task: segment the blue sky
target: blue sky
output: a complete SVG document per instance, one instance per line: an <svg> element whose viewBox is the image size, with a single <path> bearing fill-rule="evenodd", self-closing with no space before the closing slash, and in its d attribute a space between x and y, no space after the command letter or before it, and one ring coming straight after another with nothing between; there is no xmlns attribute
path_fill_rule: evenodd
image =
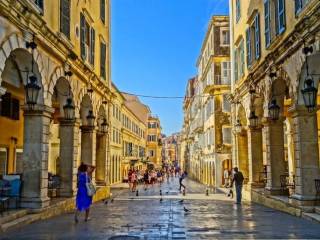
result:
<svg viewBox="0 0 320 240"><path fill-rule="evenodd" d="M111 30L112 36L112 80L121 91L144 95L161 96L184 96L187 80L197 73L196 63L207 28L208 22L212 15L223 15L228 14L228 0L112 0L112 26ZM142 102L149 105L154 115L159 115L163 131L167 135L181 130L183 120L182 99L160 99L140 98Z"/></svg>

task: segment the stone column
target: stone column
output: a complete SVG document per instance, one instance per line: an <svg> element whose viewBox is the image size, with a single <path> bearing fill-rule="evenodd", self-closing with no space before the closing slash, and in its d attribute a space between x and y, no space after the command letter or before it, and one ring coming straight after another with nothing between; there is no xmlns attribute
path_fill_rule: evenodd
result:
<svg viewBox="0 0 320 240"><path fill-rule="evenodd" d="M107 139L106 134L101 133L97 133L96 150L96 181L97 185L105 186L106 184L107 162L106 164L107 150Z"/></svg>
<svg viewBox="0 0 320 240"><path fill-rule="evenodd" d="M95 154L96 148L96 133L94 127L85 126L81 126L81 161L85 164L91 165L95 166L96 164L96 152ZM92 176L92 181L95 181L95 172Z"/></svg>
<svg viewBox="0 0 320 240"><path fill-rule="evenodd" d="M275 195L281 193L281 189L280 176L281 175L285 174L286 170L284 155L284 138L283 119L280 119L276 121L270 121L265 124L266 142L267 167L267 181L266 190L271 194Z"/></svg>
<svg viewBox="0 0 320 240"><path fill-rule="evenodd" d="M250 128L248 132L248 147L249 169L249 184L253 186L261 186L261 184L259 180L260 174L263 170L263 159L262 138L262 129L260 128Z"/></svg>
<svg viewBox="0 0 320 240"><path fill-rule="evenodd" d="M239 170L243 173L244 178L249 178L248 158L248 142L247 131L243 131L242 133L237 134L237 161Z"/></svg>
<svg viewBox="0 0 320 240"><path fill-rule="evenodd" d="M320 178L319 165L318 132L317 121L317 117L316 112L309 113L304 106L300 106L290 109L291 114L292 112L293 124L294 144L295 154L295 178L296 186L294 195L292 197L298 205L310 205L314 203L315 197L316 195L314 179Z"/></svg>
<svg viewBox="0 0 320 240"><path fill-rule="evenodd" d="M51 115L53 113L52 109L45 106L35 106L35 110L30 110L26 109L24 112L24 140L23 163L23 186L22 191L21 206L25 208L43 208L49 206L48 189L48 138Z"/></svg>
<svg viewBox="0 0 320 240"><path fill-rule="evenodd" d="M76 190L77 174L77 158L78 154L79 134L79 123L74 120L67 120L61 119L59 128L60 142L60 167L61 187L59 191L59 195L65 197L70 197L74 196Z"/></svg>

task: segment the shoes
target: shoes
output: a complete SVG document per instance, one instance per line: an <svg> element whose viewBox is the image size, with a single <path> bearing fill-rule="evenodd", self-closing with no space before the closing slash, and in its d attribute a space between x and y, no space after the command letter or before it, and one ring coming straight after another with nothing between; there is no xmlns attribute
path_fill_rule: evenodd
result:
<svg viewBox="0 0 320 240"><path fill-rule="evenodd" d="M85 222L87 222L91 220L91 218L89 217L85 219Z"/></svg>

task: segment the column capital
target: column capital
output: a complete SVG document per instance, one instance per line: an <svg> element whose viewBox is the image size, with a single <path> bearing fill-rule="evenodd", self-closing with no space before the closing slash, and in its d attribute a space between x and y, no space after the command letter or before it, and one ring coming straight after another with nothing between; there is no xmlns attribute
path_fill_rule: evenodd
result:
<svg viewBox="0 0 320 240"><path fill-rule="evenodd" d="M63 126L80 126L80 120L75 118L76 119L70 120L63 118L59 118L59 124Z"/></svg>
<svg viewBox="0 0 320 240"><path fill-rule="evenodd" d="M94 132L95 130L95 126L80 126L81 131L84 132Z"/></svg>
<svg viewBox="0 0 320 240"><path fill-rule="evenodd" d="M0 86L0 97L6 93L6 88ZM1 98L0 100L1 102Z"/></svg>
<svg viewBox="0 0 320 240"><path fill-rule="evenodd" d="M54 108L44 105L42 105L36 104L33 109L29 109L27 105L25 105L21 108L24 110L24 115L27 116L38 116L43 115L48 117L51 118L53 113L54 113Z"/></svg>
<svg viewBox="0 0 320 240"><path fill-rule="evenodd" d="M317 107L314 111L310 112L308 110L305 106L300 105L296 105L296 104L288 108L288 112L293 116L291 117L304 116L312 116L316 115L317 110L319 110L319 107Z"/></svg>

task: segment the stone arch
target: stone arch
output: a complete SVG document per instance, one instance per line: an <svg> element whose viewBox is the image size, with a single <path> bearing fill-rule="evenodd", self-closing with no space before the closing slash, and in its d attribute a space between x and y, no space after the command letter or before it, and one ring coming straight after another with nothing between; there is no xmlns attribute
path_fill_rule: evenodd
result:
<svg viewBox="0 0 320 240"><path fill-rule="evenodd" d="M0 75L1 76L4 70L6 62L10 57L15 50L24 51L28 52L30 55L30 51L26 48L26 41L21 37L19 33L15 32L10 35L3 40L0 44L0 59L4 59L4 61L0 61ZM37 65L38 73L40 81L39 83L41 84L42 88L45 86L45 71L43 62L42 57L40 53L37 49L35 49L33 59L34 57L35 64ZM32 61L26 61L26 59L21 58L19 62L30 62ZM2 78L0 76L0 86L1 86Z"/></svg>
<svg viewBox="0 0 320 240"><path fill-rule="evenodd" d="M86 118L88 114L89 111L93 111L94 110L93 107L92 98L91 98L88 93L84 94L81 100L79 113L80 117L80 118L82 125L86 125L87 124L87 120Z"/></svg>
<svg viewBox="0 0 320 240"><path fill-rule="evenodd" d="M314 85L317 89L319 85L320 73L319 65L320 59L320 52L316 52L316 53L309 56L308 57L308 63L309 73L312 77L314 81ZM297 94L297 100L296 104L299 105L304 106L303 96L302 95L301 90L304 89L304 83L307 76L307 67L306 61L304 61L298 78L299 82L297 89L296 88ZM319 96L319 92L318 90L318 94Z"/></svg>
<svg viewBox="0 0 320 240"><path fill-rule="evenodd" d="M47 101L51 103L53 94L54 94L54 89L60 79L64 79L69 83L70 91L70 96L73 100L75 105L75 92L73 84L73 78L71 77L66 77L64 73L64 68L61 66L57 67L56 67L52 73L50 75L49 81L47 85L46 93L46 97L49 99Z"/></svg>

